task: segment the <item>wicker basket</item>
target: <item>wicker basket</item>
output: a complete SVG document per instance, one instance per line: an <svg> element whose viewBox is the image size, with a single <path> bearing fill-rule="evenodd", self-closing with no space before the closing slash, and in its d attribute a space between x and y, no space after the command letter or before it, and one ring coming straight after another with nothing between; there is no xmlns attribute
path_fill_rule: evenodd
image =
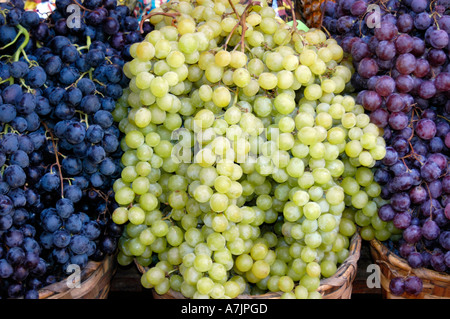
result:
<svg viewBox="0 0 450 319"><path fill-rule="evenodd" d="M348 258L339 266L336 272L333 276L322 280L318 290L322 295L322 299L351 299L352 291L352 285L357 273L357 263L360 256L361 238L358 232L351 239ZM282 293L280 292L275 292L258 295L240 295L235 299L279 299ZM152 291L154 299L186 299L180 292L169 290L169 292L163 295L159 295L154 290ZM143 274L147 269L137 263L135 263L138 269Z"/></svg>
<svg viewBox="0 0 450 319"><path fill-rule="evenodd" d="M382 296L386 299L450 299L450 275L438 272L425 268L411 268L406 260L396 255L378 240L375 239L370 242L370 249L373 260L380 266L380 273ZM419 277L423 283L423 289L420 294L416 296L405 293L400 296L393 295L389 289L390 280L395 277L413 275Z"/></svg>
<svg viewBox="0 0 450 319"><path fill-rule="evenodd" d="M109 293L111 280L117 268L116 255L106 257L102 262L96 262L90 261L85 268L81 271L80 278L80 287L70 288L67 284L66 280L63 280L45 287L39 290L39 299L106 299Z"/></svg>

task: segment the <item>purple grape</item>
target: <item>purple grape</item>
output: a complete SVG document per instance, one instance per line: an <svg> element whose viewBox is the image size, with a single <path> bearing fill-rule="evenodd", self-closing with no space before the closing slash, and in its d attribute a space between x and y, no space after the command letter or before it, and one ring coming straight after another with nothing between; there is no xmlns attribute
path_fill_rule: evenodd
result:
<svg viewBox="0 0 450 319"><path fill-rule="evenodd" d="M384 165L391 166L397 162L398 160L398 154L396 150L393 147L389 146L387 147L386 148L386 154L382 161Z"/></svg>
<svg viewBox="0 0 450 319"><path fill-rule="evenodd" d="M405 291L405 282L403 278L401 277L395 277L391 279L389 283L389 291L394 295L398 296L402 295Z"/></svg>
<svg viewBox="0 0 450 319"><path fill-rule="evenodd" d="M367 10L367 6L366 2L362 0L358 0L358 1L353 2L351 6L350 11L352 15L357 16L364 14Z"/></svg>
<svg viewBox="0 0 450 319"><path fill-rule="evenodd" d="M370 111L374 111L378 109L381 105L383 101L381 96L376 92L371 90L367 91L366 90L362 98L362 104L365 109Z"/></svg>
<svg viewBox="0 0 450 319"><path fill-rule="evenodd" d="M424 263L423 260L421 253L417 252L411 252L408 256L407 260L409 265L413 268L418 268L422 267Z"/></svg>
<svg viewBox="0 0 450 319"><path fill-rule="evenodd" d="M440 229L439 227L434 220L429 219L423 224L422 229L422 233L423 237L429 240L432 240L437 239L440 233Z"/></svg>
<svg viewBox="0 0 450 319"><path fill-rule="evenodd" d="M440 66L444 64L447 59L447 55L446 54L443 50L439 49L432 49L428 51L427 55L427 59L432 66Z"/></svg>
<svg viewBox="0 0 450 319"><path fill-rule="evenodd" d="M409 123L409 119L407 115L405 113L401 112L394 112L390 114L389 119L389 125L395 130L401 130L407 127Z"/></svg>
<svg viewBox="0 0 450 319"><path fill-rule="evenodd" d="M417 205L424 203L428 196L428 194L426 188L420 185L414 187L410 190L409 194L411 201L412 204Z"/></svg>
<svg viewBox="0 0 450 319"><path fill-rule="evenodd" d="M112 17L107 17L109 18L106 18L103 24L103 28L104 32L110 35L116 34L119 30L120 29L120 25L116 18Z"/></svg>
<svg viewBox="0 0 450 319"><path fill-rule="evenodd" d="M387 109L391 112L399 112L403 111L406 106L406 102L405 100L400 94L396 93L392 93L387 97L386 102Z"/></svg>
<svg viewBox="0 0 450 319"><path fill-rule="evenodd" d="M411 175L407 172L403 172L405 173L402 173L397 176L396 175L392 181L392 182L395 186L393 187L398 191L404 191L408 190L412 187L413 183L413 179Z"/></svg>
<svg viewBox="0 0 450 319"><path fill-rule="evenodd" d="M390 95L390 94L394 92L396 85L395 80L391 77L387 75L383 75L383 76L378 77L375 84L375 91L381 96L386 97Z"/></svg>
<svg viewBox="0 0 450 319"><path fill-rule="evenodd" d="M409 53L405 53L398 56L397 60L395 65L397 70L402 74L407 75L412 73L415 69L416 63L416 59L413 54Z"/></svg>
<svg viewBox="0 0 450 319"><path fill-rule="evenodd" d="M421 175L423 179L427 182L431 182L435 180L440 176L442 172L438 165L434 162L429 160L427 160L423 166L421 168Z"/></svg>
<svg viewBox="0 0 450 319"><path fill-rule="evenodd" d="M408 33L413 29L414 25L414 21L411 15L407 13L403 13L397 18L397 22L396 25L399 31L403 33Z"/></svg>
<svg viewBox="0 0 450 319"><path fill-rule="evenodd" d="M395 216L396 212L394 210L391 205L387 204L382 206L381 206L378 211L378 215L380 219L387 222L388 221L392 221Z"/></svg>
<svg viewBox="0 0 450 319"><path fill-rule="evenodd" d="M397 90L401 93L407 93L411 91L414 87L414 79L409 75L400 75L395 79L396 83L396 86Z"/></svg>
<svg viewBox="0 0 450 319"><path fill-rule="evenodd" d="M434 81L428 80L426 80L421 83L418 90L418 95L422 98L427 100L432 98L436 93L436 88L434 84Z"/></svg>
<svg viewBox="0 0 450 319"><path fill-rule="evenodd" d="M403 231L403 238L406 242L410 244L414 244L418 242L422 237L422 232L421 227L420 227L416 225L411 225Z"/></svg>
<svg viewBox="0 0 450 319"><path fill-rule="evenodd" d="M360 42L354 44L351 49L351 54L353 58L354 61L360 61L364 58L368 57L370 54L369 48L367 44L364 42L360 41Z"/></svg>
<svg viewBox="0 0 450 319"><path fill-rule="evenodd" d="M412 0L410 5L413 12L418 13L425 11L428 5L427 1L425 0Z"/></svg>
<svg viewBox="0 0 450 319"><path fill-rule="evenodd" d="M417 296L418 295L422 292L423 287L423 283L421 279L419 277L415 276L408 276L405 280L404 286L405 290L406 293Z"/></svg>
<svg viewBox="0 0 450 319"><path fill-rule="evenodd" d="M442 247L447 250L450 250L450 231L444 231L440 234L439 238L439 242Z"/></svg>
<svg viewBox="0 0 450 319"><path fill-rule="evenodd" d="M436 77L434 82L435 86L438 91L445 92L450 90L450 73L448 72L440 72Z"/></svg>
<svg viewBox="0 0 450 319"><path fill-rule="evenodd" d="M439 49L443 49L447 46L449 42L449 38L448 33L444 30L432 30L430 36L430 43L434 48Z"/></svg>
<svg viewBox="0 0 450 319"><path fill-rule="evenodd" d="M393 222L394 226L398 229L405 229L411 225L411 220L412 218L410 213L408 212L400 212L394 215Z"/></svg>
<svg viewBox="0 0 450 319"><path fill-rule="evenodd" d="M443 252L439 250L435 250L431 255L430 263L432 268L437 271L440 272L445 272L446 268L444 256L445 256Z"/></svg>
<svg viewBox="0 0 450 319"><path fill-rule="evenodd" d="M407 211L410 207L411 202L408 193L404 192L400 192L402 193L396 193L392 196L390 205L391 205L394 210L399 211Z"/></svg>
<svg viewBox="0 0 450 319"><path fill-rule="evenodd" d="M402 34L400 34L395 40L395 47L396 51L400 54L412 52L413 48L414 41L412 37L406 33Z"/></svg>
<svg viewBox="0 0 450 319"><path fill-rule="evenodd" d="M386 61L389 60L393 59L396 55L396 45L393 41L389 41L383 40L378 43L377 47L375 52L379 59Z"/></svg>
<svg viewBox="0 0 450 319"><path fill-rule="evenodd" d="M439 227L441 229L443 229L450 223L445 215L445 209L437 209L433 214L433 219Z"/></svg>
<svg viewBox="0 0 450 319"><path fill-rule="evenodd" d="M428 189L431 196L431 197L436 199L439 198L442 194L442 182L438 179L428 184Z"/></svg>
<svg viewBox="0 0 450 319"><path fill-rule="evenodd" d="M438 201L435 199L428 199L420 205L420 210L421 214L425 217L430 217L433 212L438 209L440 209L442 208Z"/></svg>
<svg viewBox="0 0 450 319"><path fill-rule="evenodd" d="M442 182L442 186L443 192L447 193L445 194L450 194L450 175L447 175L443 177Z"/></svg>
<svg viewBox="0 0 450 319"><path fill-rule="evenodd" d="M421 57L425 52L426 51L426 47L425 43L422 39L417 37L413 37L413 42L414 40L412 51L410 53L417 57Z"/></svg>
<svg viewBox="0 0 450 319"><path fill-rule="evenodd" d="M381 22L381 24L379 28L375 28L375 37L379 40L381 41L386 40L390 40L394 38L394 37L398 32L398 30L396 26L390 22Z"/></svg>
<svg viewBox="0 0 450 319"><path fill-rule="evenodd" d="M420 78L422 78L428 75L431 69L429 62L425 59L423 58L419 58L421 59L417 59L416 63L416 67L413 74L417 77Z"/></svg>
<svg viewBox="0 0 450 319"><path fill-rule="evenodd" d="M362 77L367 79L371 77L376 75L378 72L378 67L377 63L374 59L370 58L363 58L359 63L358 68L358 72Z"/></svg>
<svg viewBox="0 0 450 319"><path fill-rule="evenodd" d="M422 12L418 14L417 14L414 19L414 26L419 30L426 30L430 26L432 22L432 18L430 16L427 12Z"/></svg>
<svg viewBox="0 0 450 319"><path fill-rule="evenodd" d="M442 152L445 146L444 143L441 138L435 136L431 139L429 144L430 152L433 153L437 153Z"/></svg>

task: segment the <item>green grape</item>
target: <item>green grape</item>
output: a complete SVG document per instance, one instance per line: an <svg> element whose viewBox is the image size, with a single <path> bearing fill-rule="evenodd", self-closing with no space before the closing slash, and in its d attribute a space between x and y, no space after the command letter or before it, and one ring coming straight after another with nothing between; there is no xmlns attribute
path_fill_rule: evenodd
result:
<svg viewBox="0 0 450 319"><path fill-rule="evenodd" d="M237 86L241 88L245 87L249 84L251 79L250 74L248 70L244 68L238 68L234 70L233 75L233 81L236 85Z"/></svg>
<svg viewBox="0 0 450 319"><path fill-rule="evenodd" d="M323 93L320 85L316 84L311 84L305 87L304 94L305 98L312 101L317 100L321 97Z"/></svg>
<svg viewBox="0 0 450 319"><path fill-rule="evenodd" d="M119 207L115 209L112 215L112 218L113 222L119 225L125 224L128 220L128 212L127 208L123 207Z"/></svg>
<svg viewBox="0 0 450 319"><path fill-rule="evenodd" d="M127 187L123 187L115 193L115 198L116 202L120 205L124 205L125 206L133 202L135 195L134 191L131 188Z"/></svg>
<svg viewBox="0 0 450 319"><path fill-rule="evenodd" d="M262 294L268 291L279 291L282 298L321 298L317 290L321 278L331 277L348 255L349 239L360 226L366 238L384 239L399 232L378 218L381 188L375 181L371 169L385 154L386 145L381 133L351 95L343 95L354 69L348 61L343 61L343 50L334 39L330 39L320 30L293 32L290 26L278 22L275 11L270 7L248 7L241 3L214 0L210 2L168 2L165 9L157 8L155 12L176 13L177 20L157 14L148 19L156 27L143 41L130 46L131 61L124 65L124 73L130 79L129 86L116 104L113 116L124 138L119 143L122 151L120 177L112 184L118 206L112 214L113 221L126 227L119 241L118 263L125 265L135 261L150 269L141 278L141 285L163 295L173 288L187 298L235 298L244 293Z"/></svg>
<svg viewBox="0 0 450 319"><path fill-rule="evenodd" d="M295 106L295 103L294 98L286 93L281 93L275 98L273 104L274 102L275 109L280 113L285 115L290 113L294 110Z"/></svg>
<svg viewBox="0 0 450 319"><path fill-rule="evenodd" d="M136 48L136 56L139 60L144 61L148 61L152 59L154 57L155 53L155 48L152 43L144 41L144 42L139 43Z"/></svg>
<svg viewBox="0 0 450 319"><path fill-rule="evenodd" d="M226 87L222 86L218 86L213 92L212 96L212 100L216 106L222 108L226 106L230 103L231 99L231 95L229 90Z"/></svg>
<svg viewBox="0 0 450 319"><path fill-rule="evenodd" d="M262 279L268 276L270 271L270 265L266 262L263 260L256 260L253 264L250 271L256 278Z"/></svg>
<svg viewBox="0 0 450 319"><path fill-rule="evenodd" d="M345 218L342 218L339 226L339 230L341 234L348 237L352 236L356 231L356 227L354 223L350 220Z"/></svg>
<svg viewBox="0 0 450 319"><path fill-rule="evenodd" d="M143 144L145 139L143 135L140 131L134 130L132 130L125 135L125 141L127 145L131 148L135 149L142 145Z"/></svg>
<svg viewBox="0 0 450 319"><path fill-rule="evenodd" d="M258 82L259 86L264 89L266 90L270 90L275 88L276 87L278 83L278 79L276 75L272 73L268 72L263 72L259 75Z"/></svg>
<svg viewBox="0 0 450 319"><path fill-rule="evenodd" d="M240 51L233 51L229 54L231 55L230 65L231 67L236 69L244 67L247 63L248 59L246 54Z"/></svg>

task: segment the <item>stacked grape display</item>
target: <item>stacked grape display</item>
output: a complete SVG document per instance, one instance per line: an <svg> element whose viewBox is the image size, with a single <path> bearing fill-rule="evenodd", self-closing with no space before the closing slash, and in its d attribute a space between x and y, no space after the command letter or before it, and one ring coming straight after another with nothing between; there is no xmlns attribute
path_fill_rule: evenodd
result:
<svg viewBox="0 0 450 319"><path fill-rule="evenodd" d="M344 0L326 3L324 25L352 58L356 71L352 80L353 86L360 92L357 99L370 114L371 121L383 129L387 146L386 156L377 166L374 179L383 186L381 197L388 201L379 211L379 217L386 222L393 222L395 226L403 231L395 248L397 253L406 259L412 268L425 267L441 272L450 272L450 237L449 166L450 126L448 122L450 110L450 80L449 47L450 19L448 4L444 1L411 0L402 2L392 1L377 3L379 11L368 10L369 2ZM422 291L421 282L416 278L409 280L399 278L391 283L391 293L400 295L405 291L415 296ZM373 238L362 233L367 240Z"/></svg>
<svg viewBox="0 0 450 319"><path fill-rule="evenodd" d="M114 186L116 200L121 206L114 211L113 220L118 224L125 224L125 231L119 243L118 262L124 266L135 261L149 268L142 277L142 285L164 295L171 288L190 298L232 298L244 293L279 292L282 298L319 298L317 291L321 278L332 276L348 255L349 239L357 230L353 221L357 213L373 223L381 225L377 212L380 186L375 182L371 167L385 155L384 141L378 129L351 96L344 93L353 68L341 62L343 49L319 30L302 33L293 32L289 26L277 22L272 8L262 8L251 2L247 5L225 1L204 3L174 2L153 11L147 18L156 27L142 42L131 45L130 53L134 59L124 65L124 72L131 79L129 89L123 92L129 107L119 105L113 114L124 134L122 162L125 166ZM381 238L388 238L392 233L383 225L373 231Z"/></svg>
<svg viewBox="0 0 450 319"><path fill-rule="evenodd" d="M56 9L47 21L41 20L35 12L23 11L23 1L13 1L1 4L1 44L3 48L1 66L0 120L1 124L0 154L2 166L0 200L0 297L12 297L39 298L38 289L68 276L66 269L69 265L78 265L82 270L90 260L99 261L115 252L122 228L111 221L111 213L116 207L112 186L121 170L120 132L111 114L129 81L123 74L122 66L129 58L129 45L142 39L137 21L126 6L117 6L115 1L84 1L81 9L84 13L78 26L71 28L65 19L71 14L67 8L71 1L57 0Z"/></svg>

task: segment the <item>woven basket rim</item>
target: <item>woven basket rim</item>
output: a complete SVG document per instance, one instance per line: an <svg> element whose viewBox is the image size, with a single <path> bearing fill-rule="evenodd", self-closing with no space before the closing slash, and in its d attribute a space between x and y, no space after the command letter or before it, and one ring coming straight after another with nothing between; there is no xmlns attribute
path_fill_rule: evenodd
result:
<svg viewBox="0 0 450 319"><path fill-rule="evenodd" d="M399 256L390 250L381 242L377 239L370 240L370 247L380 256L385 259L379 259L375 260L378 264L383 263L391 264L396 267L405 272L413 274L421 278L425 278L434 281L439 281L450 284L450 275L442 272L438 272L434 270L422 267L423 268L412 268L405 259ZM389 264L384 266L389 267Z"/></svg>
<svg viewBox="0 0 450 319"><path fill-rule="evenodd" d="M351 285L356 276L357 268L357 263L360 257L360 254L362 239L358 231L351 238L349 246L349 255L345 261L338 267L336 273L330 277L321 279L319 287L317 291L323 295L329 290L332 292L347 283ZM252 295L244 294L240 295L235 299L273 299L278 298L284 293L280 292L268 292L268 293L257 295ZM173 296L176 299L188 299L179 292L170 289L165 295ZM141 265L135 259L134 262L137 268L142 275L148 268ZM160 296L153 289L153 295Z"/></svg>
<svg viewBox="0 0 450 319"><path fill-rule="evenodd" d="M116 270L115 255L106 255L103 260L99 261L89 261L85 267L81 270L80 279L80 283L81 287L76 289L86 289L86 285L84 285L88 280L96 275L98 271L106 269L108 274L108 278L107 282L109 282ZM49 298L49 297L57 299L58 295L64 294L75 288L69 288L66 282L70 275L61 280L52 284L46 286L39 289L39 298L42 299Z"/></svg>

